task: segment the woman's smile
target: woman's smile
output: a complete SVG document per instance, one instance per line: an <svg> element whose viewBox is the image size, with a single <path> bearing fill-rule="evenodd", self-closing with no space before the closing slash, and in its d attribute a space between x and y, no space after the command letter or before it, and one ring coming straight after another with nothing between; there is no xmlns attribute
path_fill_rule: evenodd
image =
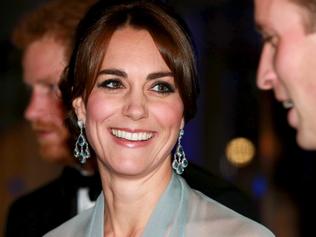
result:
<svg viewBox="0 0 316 237"><path fill-rule="evenodd" d="M113 134L113 139L116 144L129 148L136 148L143 147L149 144L154 136L154 132L152 132L141 130L135 130L133 131L129 129L123 128L125 129L112 128L111 131L112 136Z"/></svg>
<svg viewBox="0 0 316 237"><path fill-rule="evenodd" d="M135 132L129 131L126 129L116 129L112 128L111 131L114 136L125 140L132 141L146 141L153 137L153 132L139 131L140 132L133 131Z"/></svg>

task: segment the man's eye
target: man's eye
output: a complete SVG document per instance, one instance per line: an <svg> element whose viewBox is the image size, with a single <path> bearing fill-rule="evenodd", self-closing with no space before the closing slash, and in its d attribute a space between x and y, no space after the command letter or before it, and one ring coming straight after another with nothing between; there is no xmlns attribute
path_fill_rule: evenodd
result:
<svg viewBox="0 0 316 237"><path fill-rule="evenodd" d="M57 84L51 83L53 84L48 83L47 85L46 83L46 89L48 93L54 96L59 97L61 96L61 93Z"/></svg>
<svg viewBox="0 0 316 237"><path fill-rule="evenodd" d="M59 96L60 95L60 91L58 85L59 84L53 83L40 83L39 86L41 92L46 94Z"/></svg>
<svg viewBox="0 0 316 237"><path fill-rule="evenodd" d="M47 89L48 87L49 91L56 93L55 92L57 93L59 90L59 88L57 84L47 84Z"/></svg>
<svg viewBox="0 0 316 237"><path fill-rule="evenodd" d="M121 81L120 80L112 79L108 79L110 80L106 80L98 84L98 88L99 87L110 89L119 89L124 87Z"/></svg>
<svg viewBox="0 0 316 237"><path fill-rule="evenodd" d="M277 47L278 42L278 38L275 36L269 35L265 35L262 37L263 43L264 44L266 44L267 43L274 47Z"/></svg>
<svg viewBox="0 0 316 237"><path fill-rule="evenodd" d="M155 84L152 88L153 91L157 91L156 92L165 94L166 93L171 93L175 91L175 88L171 85L169 83L163 82L159 82Z"/></svg>

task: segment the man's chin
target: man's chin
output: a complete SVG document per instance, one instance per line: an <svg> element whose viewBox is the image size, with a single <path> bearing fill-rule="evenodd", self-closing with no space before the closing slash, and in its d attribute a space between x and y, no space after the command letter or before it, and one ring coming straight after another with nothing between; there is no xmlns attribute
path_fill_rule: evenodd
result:
<svg viewBox="0 0 316 237"><path fill-rule="evenodd" d="M305 133L302 131L298 130L297 132L296 139L297 142L300 147L305 150L316 150L316 134L312 135L310 131Z"/></svg>

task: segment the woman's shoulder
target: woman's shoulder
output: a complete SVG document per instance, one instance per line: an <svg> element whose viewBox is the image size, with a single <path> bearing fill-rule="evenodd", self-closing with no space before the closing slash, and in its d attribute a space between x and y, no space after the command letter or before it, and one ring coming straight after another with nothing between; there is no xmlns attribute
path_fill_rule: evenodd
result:
<svg viewBox="0 0 316 237"><path fill-rule="evenodd" d="M202 193L198 191L192 189L185 183L187 191L187 200L188 204L187 209L188 220L187 229L186 233L192 233L187 236L195 235L200 236L209 236L209 233L212 233L212 236L217 236L224 237L228 236L245 237L249 236L254 237L270 237L275 236L267 228L260 224L238 213L227 207L208 197Z"/></svg>

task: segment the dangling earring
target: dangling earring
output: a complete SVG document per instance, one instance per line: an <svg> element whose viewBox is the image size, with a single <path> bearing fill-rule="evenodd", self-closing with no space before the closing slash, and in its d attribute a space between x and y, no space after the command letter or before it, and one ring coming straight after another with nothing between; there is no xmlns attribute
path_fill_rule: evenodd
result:
<svg viewBox="0 0 316 237"><path fill-rule="evenodd" d="M77 123L80 129L80 133L76 141L74 152L74 156L79 159L80 163L83 164L86 162L86 159L90 158L90 153L88 145L88 143L85 138L83 132L84 126L83 121L79 120L78 121Z"/></svg>
<svg viewBox="0 0 316 237"><path fill-rule="evenodd" d="M174 159L172 163L172 167L176 172L178 175L182 174L184 170L188 165L188 160L187 160L182 146L181 143L182 136L184 135L184 130L182 129L180 129L179 137L178 138L178 142L175 154L174 155Z"/></svg>

